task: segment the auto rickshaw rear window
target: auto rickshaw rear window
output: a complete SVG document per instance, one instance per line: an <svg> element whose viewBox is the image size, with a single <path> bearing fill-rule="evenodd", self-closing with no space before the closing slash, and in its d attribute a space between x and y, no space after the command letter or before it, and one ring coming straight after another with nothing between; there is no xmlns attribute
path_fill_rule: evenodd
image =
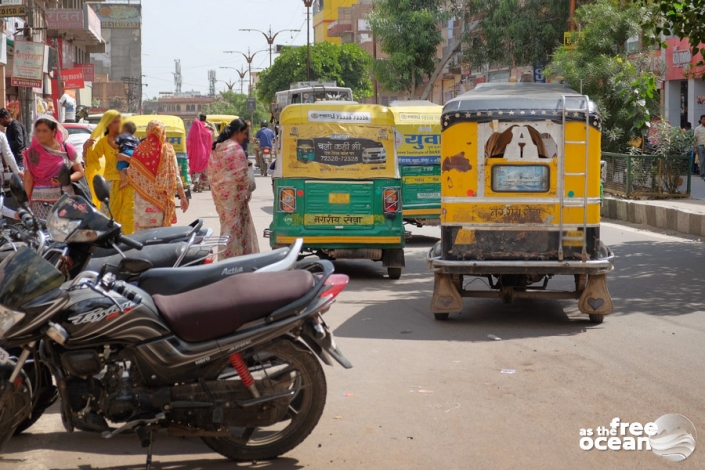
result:
<svg viewBox="0 0 705 470"><path fill-rule="evenodd" d="M548 192L550 189L550 167L547 165L494 165L492 168L492 191L497 193L502 192L528 192L533 193Z"/></svg>

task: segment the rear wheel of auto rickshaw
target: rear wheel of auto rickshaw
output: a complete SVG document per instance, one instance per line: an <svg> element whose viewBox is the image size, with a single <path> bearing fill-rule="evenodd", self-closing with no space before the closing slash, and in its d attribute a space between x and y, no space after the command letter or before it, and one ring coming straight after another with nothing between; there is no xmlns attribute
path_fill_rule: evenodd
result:
<svg viewBox="0 0 705 470"><path fill-rule="evenodd" d="M393 280L399 280L402 274L402 268L395 268L389 267L388 269L387 267L388 273L388 277Z"/></svg>
<svg viewBox="0 0 705 470"><path fill-rule="evenodd" d="M589 314L589 319L591 323L595 324L599 324L603 323L604 319L604 315L594 314Z"/></svg>
<svg viewBox="0 0 705 470"><path fill-rule="evenodd" d="M448 313L434 313L434 316L435 320L440 321L444 321L448 320L450 314Z"/></svg>

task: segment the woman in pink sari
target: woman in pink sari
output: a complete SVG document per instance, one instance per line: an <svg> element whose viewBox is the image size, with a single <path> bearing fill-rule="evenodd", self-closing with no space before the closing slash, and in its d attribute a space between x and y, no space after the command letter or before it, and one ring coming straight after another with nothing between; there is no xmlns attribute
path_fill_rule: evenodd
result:
<svg viewBox="0 0 705 470"><path fill-rule="evenodd" d="M24 182L26 191L30 200L30 206L35 215L41 219L47 219L53 205L61 196L62 188L57 178L61 167L65 164L71 168L71 182L77 182L84 176L83 160L81 156L71 144L65 142L69 132L53 118L48 116L42 116L35 121L32 141L30 146L23 153L26 170L24 174ZM64 193L74 194L72 185L63 188Z"/></svg>
<svg viewBox="0 0 705 470"><path fill-rule="evenodd" d="M221 236L229 236L230 239L223 256L227 258L259 252L257 235L248 204L251 197L250 185L251 181L248 175L248 160L243 150L242 145L249 137L248 125L241 119L236 119L224 128L213 147L208 166L208 172L212 195L216 208L220 218Z"/></svg>
<svg viewBox="0 0 705 470"><path fill-rule="evenodd" d="M203 114L199 114L199 118L192 123L187 139L187 152L192 179L194 187L194 192L202 192L205 185L206 173L213 139L211 132L206 126L205 122L207 117Z"/></svg>

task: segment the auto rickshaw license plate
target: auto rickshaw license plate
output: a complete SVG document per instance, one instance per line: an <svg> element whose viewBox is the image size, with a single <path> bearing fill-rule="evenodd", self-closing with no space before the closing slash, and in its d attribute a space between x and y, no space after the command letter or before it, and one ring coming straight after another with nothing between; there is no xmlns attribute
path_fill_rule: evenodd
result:
<svg viewBox="0 0 705 470"><path fill-rule="evenodd" d="M349 204L350 202L350 194L346 193L330 193L329 196L329 204Z"/></svg>

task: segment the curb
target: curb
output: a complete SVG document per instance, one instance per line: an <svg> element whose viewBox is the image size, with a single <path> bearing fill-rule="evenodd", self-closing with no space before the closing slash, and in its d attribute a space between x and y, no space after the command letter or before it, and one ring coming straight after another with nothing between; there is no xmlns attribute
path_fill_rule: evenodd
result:
<svg viewBox="0 0 705 470"><path fill-rule="evenodd" d="M669 230L693 236L705 237L705 214L691 212L684 209L651 205L646 201L635 201L608 197L604 197L601 216L605 218L629 222L660 229Z"/></svg>

